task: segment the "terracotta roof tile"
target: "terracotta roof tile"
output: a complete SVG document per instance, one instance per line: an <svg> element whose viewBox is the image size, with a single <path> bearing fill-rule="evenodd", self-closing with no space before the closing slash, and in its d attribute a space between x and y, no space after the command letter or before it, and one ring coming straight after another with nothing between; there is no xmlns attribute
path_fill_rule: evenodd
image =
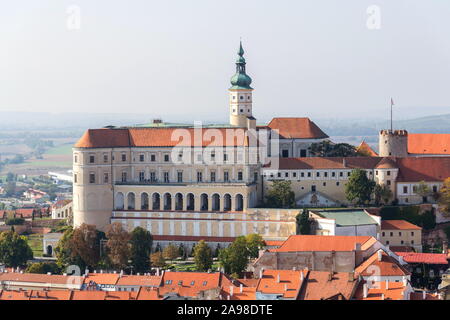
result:
<svg viewBox="0 0 450 320"><path fill-rule="evenodd" d="M313 139L328 138L328 136L313 122L308 118L289 117L285 118L277 117L279 118L273 118L268 125L271 129L279 131L280 138L291 139Z"/></svg>
<svg viewBox="0 0 450 320"><path fill-rule="evenodd" d="M367 155L372 157L376 157L379 155L363 140L360 144L356 149L357 152L362 152Z"/></svg>
<svg viewBox="0 0 450 320"><path fill-rule="evenodd" d="M279 158L279 169L285 170L290 169L352 169L356 168L367 169L372 169L383 159L379 157L345 157L347 158L339 157L304 157L302 158Z"/></svg>
<svg viewBox="0 0 450 320"><path fill-rule="evenodd" d="M354 299L359 300L382 300L384 297L384 300L404 300L404 295L406 287L404 286L403 282L389 282L387 287L386 285L386 281L376 282L370 285L368 289L368 294L366 298L364 298L364 285L365 281L361 281L356 291Z"/></svg>
<svg viewBox="0 0 450 320"><path fill-rule="evenodd" d="M376 252L357 267L354 271L363 276L369 276L373 275L373 269L368 268L375 265L379 271L376 276L403 276L410 275L410 272L405 269L397 260L387 254L381 249ZM378 252L381 252L381 261L379 261L378 256Z"/></svg>
<svg viewBox="0 0 450 320"><path fill-rule="evenodd" d="M408 153L413 154L423 154L450 155L450 134L408 134Z"/></svg>
<svg viewBox="0 0 450 320"><path fill-rule="evenodd" d="M238 128L204 128L197 131L193 128L165 127L167 128L133 128L109 129L105 128L101 129L88 129L75 145L76 148L100 148L123 147L164 147L187 146L200 146L204 147L209 146L248 146L248 138L246 129Z"/></svg>
<svg viewBox="0 0 450 320"><path fill-rule="evenodd" d="M202 291L220 287L221 273L192 272L164 272L161 285L159 289L159 293L162 297L167 294L174 293L184 297L195 297Z"/></svg>
<svg viewBox="0 0 450 320"><path fill-rule="evenodd" d="M297 298L303 282L304 278L301 281L301 272L306 277L308 271L304 270L300 270L296 271L292 270L264 270L262 276L259 281L257 286L256 291L265 294L278 294L282 295L286 299L295 299Z"/></svg>
<svg viewBox="0 0 450 320"><path fill-rule="evenodd" d="M207 242L232 242L237 238L235 237L224 237L202 236L188 236L168 235L154 235L153 238L154 241L188 241L199 242L197 241L203 240Z"/></svg>
<svg viewBox="0 0 450 320"><path fill-rule="evenodd" d="M353 273L332 273L324 271L309 271L307 278L299 296L299 300L321 300L336 299L341 297L347 300L351 299L358 284L358 281Z"/></svg>
<svg viewBox="0 0 450 320"><path fill-rule="evenodd" d="M362 251L368 248L376 242L375 238L368 236L333 236L311 235L292 235L278 248L268 250L274 252L298 252L321 251L354 251L356 243L361 244Z"/></svg>
<svg viewBox="0 0 450 320"><path fill-rule="evenodd" d="M162 276L155 276L133 275L122 275L118 280L116 284L116 285L123 286L144 286L146 287L153 286L155 287L160 285L162 280Z"/></svg>
<svg viewBox="0 0 450 320"><path fill-rule="evenodd" d="M115 285L119 279L119 274L109 273L89 273L84 279L83 284L88 284L92 281L98 284L107 285Z"/></svg>
<svg viewBox="0 0 450 320"><path fill-rule="evenodd" d="M405 158L397 158L397 162L399 169L399 175L396 181L405 182L413 182L426 181L433 182L442 181L448 177L450 177L450 157L409 157Z"/></svg>
<svg viewBox="0 0 450 320"><path fill-rule="evenodd" d="M409 222L405 220L382 220L381 223L381 229L384 230L422 230L422 228Z"/></svg>
<svg viewBox="0 0 450 320"><path fill-rule="evenodd" d="M396 159L392 157L383 157L380 162L379 162L375 168L380 169L391 169L398 168L398 166L396 163Z"/></svg>
<svg viewBox="0 0 450 320"><path fill-rule="evenodd" d="M398 256L402 256L405 262L410 263L414 263L435 264L439 264L448 265L447 254L427 253L404 252L395 252Z"/></svg>

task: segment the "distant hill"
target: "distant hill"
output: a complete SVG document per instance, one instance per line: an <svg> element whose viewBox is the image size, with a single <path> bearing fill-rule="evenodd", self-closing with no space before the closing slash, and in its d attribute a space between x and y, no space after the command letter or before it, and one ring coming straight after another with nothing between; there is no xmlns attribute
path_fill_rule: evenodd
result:
<svg viewBox="0 0 450 320"><path fill-rule="evenodd" d="M389 120L378 120L380 119L369 120L319 119L313 121L330 136L367 136L378 135L379 130L388 128L389 124ZM411 133L450 133L450 114L445 114L443 115L439 115L429 116L405 120L400 120L394 121L394 128L405 129Z"/></svg>

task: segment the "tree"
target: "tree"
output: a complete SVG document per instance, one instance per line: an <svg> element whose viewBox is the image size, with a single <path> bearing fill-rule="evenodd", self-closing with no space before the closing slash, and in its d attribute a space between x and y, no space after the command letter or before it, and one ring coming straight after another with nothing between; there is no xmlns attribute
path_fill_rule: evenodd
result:
<svg viewBox="0 0 450 320"><path fill-rule="evenodd" d="M140 227L136 227L131 233L131 241L130 239L131 247L131 263L136 273L144 273L150 269L150 255L153 241L152 236L150 232Z"/></svg>
<svg viewBox="0 0 450 320"><path fill-rule="evenodd" d="M391 190L388 186L376 184L373 191L375 203L378 207L382 202L385 204L387 204L391 198L392 198L393 194Z"/></svg>
<svg viewBox="0 0 450 320"><path fill-rule="evenodd" d="M129 233L124 229L121 223L116 222L108 226L106 233L106 236L108 239L106 243L106 247L108 252L108 257L113 267L117 269L124 269L128 265L128 261L131 255L131 246L130 241L131 237Z"/></svg>
<svg viewBox="0 0 450 320"><path fill-rule="evenodd" d="M444 181L442 186L440 190L439 204L441 208L442 211L447 214L450 214L450 177L449 177L444 180Z"/></svg>
<svg viewBox="0 0 450 320"><path fill-rule="evenodd" d="M15 194L16 186L16 182L12 181L8 181L5 187L5 193L7 197L11 197Z"/></svg>
<svg viewBox="0 0 450 320"><path fill-rule="evenodd" d="M200 240L195 248L194 253L194 259L196 267L198 271L204 272L208 271L211 267L213 263L212 253L210 248L206 243L204 240Z"/></svg>
<svg viewBox="0 0 450 320"><path fill-rule="evenodd" d="M224 269L224 272L228 274L235 273L240 274L246 270L249 260L249 253L247 247L247 242L245 236L238 236L235 240L229 247L221 250L219 254L219 260L221 265Z"/></svg>
<svg viewBox="0 0 450 320"><path fill-rule="evenodd" d="M36 263L33 263L28 266L25 271L26 273L45 274L49 273L54 274L59 274L60 270L57 264L53 262L40 262Z"/></svg>
<svg viewBox="0 0 450 320"><path fill-rule="evenodd" d="M298 230L299 234L304 235L309 235L311 232L311 222L309 218L309 214L307 210L303 210L303 212L299 215L297 216L297 220Z"/></svg>
<svg viewBox="0 0 450 320"><path fill-rule="evenodd" d="M366 204L370 202L371 196L375 186L375 182L369 179L365 170L359 169L354 169L351 173L348 181L345 187L345 192L347 200L358 205Z"/></svg>
<svg viewBox="0 0 450 320"><path fill-rule="evenodd" d="M426 202L428 196L431 195L431 190L429 186L424 182L426 181L420 181L416 187L415 189L415 193L423 198L423 202Z"/></svg>
<svg viewBox="0 0 450 320"><path fill-rule="evenodd" d="M279 208L291 208L295 207L295 194L291 188L291 181L285 181L277 180L272 182L273 183L266 196L266 204L268 207Z"/></svg>
<svg viewBox="0 0 450 320"><path fill-rule="evenodd" d="M322 157L348 157L357 156L358 154L356 150L356 147L346 143L336 143L338 144L333 143L329 140L325 140L317 143L312 143L309 149L310 153L315 156Z"/></svg>
<svg viewBox="0 0 450 320"><path fill-rule="evenodd" d="M164 248L163 253L164 258L168 260L175 260L178 256L179 258L179 251L178 249L174 244L170 243L169 245Z"/></svg>
<svg viewBox="0 0 450 320"><path fill-rule="evenodd" d="M163 254L159 251L154 253L150 255L151 264L154 266L160 268L165 267L166 264L165 261Z"/></svg>
<svg viewBox="0 0 450 320"><path fill-rule="evenodd" d="M94 225L89 225L84 223L79 227L74 230L68 244L70 252L72 258L78 258L82 261L83 265L79 265L82 270L82 266L93 268L97 265L100 260L100 241L102 237L100 233L96 229Z"/></svg>
<svg viewBox="0 0 450 320"><path fill-rule="evenodd" d="M265 245L263 238L258 234L250 234L246 236L246 238L248 253L249 258L257 258L259 255L259 250L263 248Z"/></svg>
<svg viewBox="0 0 450 320"><path fill-rule="evenodd" d="M8 231L0 233L0 261L8 267L16 268L16 267L25 265L28 260L33 258L33 253L31 249L28 244L26 237L18 235L15 231Z"/></svg>

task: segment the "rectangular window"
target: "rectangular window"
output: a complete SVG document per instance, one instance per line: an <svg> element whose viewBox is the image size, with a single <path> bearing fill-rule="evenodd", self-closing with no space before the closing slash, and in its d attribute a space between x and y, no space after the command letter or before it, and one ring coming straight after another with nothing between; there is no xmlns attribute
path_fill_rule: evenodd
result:
<svg viewBox="0 0 450 320"><path fill-rule="evenodd" d="M254 182L257 182L258 180L258 173L256 170L254 173Z"/></svg>
<svg viewBox="0 0 450 320"><path fill-rule="evenodd" d="M316 172L316 177L320 177L320 172Z"/></svg>
<svg viewBox="0 0 450 320"><path fill-rule="evenodd" d="M311 172L308 172L307 176L310 177L311 177Z"/></svg>
<svg viewBox="0 0 450 320"><path fill-rule="evenodd" d="M78 156L76 155L74 155L74 162L77 163L78 161Z"/></svg>
<svg viewBox="0 0 450 320"><path fill-rule="evenodd" d="M224 161L228 161L228 154L224 153L223 155L223 159Z"/></svg>
<svg viewBox="0 0 450 320"><path fill-rule="evenodd" d="M387 180L387 185L390 186L391 185L391 181L389 180Z"/></svg>
<svg viewBox="0 0 450 320"><path fill-rule="evenodd" d="M336 175L336 173L334 172L332 172L332 177L335 177Z"/></svg>
<svg viewBox="0 0 450 320"><path fill-rule="evenodd" d="M183 171L178 171L177 174L177 179L178 183L184 182L183 181Z"/></svg>
<svg viewBox="0 0 450 320"><path fill-rule="evenodd" d="M294 178L298 175L297 174L296 172L293 172L293 176Z"/></svg>
<svg viewBox="0 0 450 320"><path fill-rule="evenodd" d="M305 149L301 149L300 152L300 157L306 157L307 155L307 150Z"/></svg>
<svg viewBox="0 0 450 320"><path fill-rule="evenodd" d="M151 182L155 182L156 180L156 174L153 170L153 172L150 172L150 180Z"/></svg>
<svg viewBox="0 0 450 320"><path fill-rule="evenodd" d="M242 181L243 179L243 173L244 172L240 171L238 173L238 181Z"/></svg>
<svg viewBox="0 0 450 320"><path fill-rule="evenodd" d="M145 173L144 171L140 171L139 174L139 181L142 182L145 180Z"/></svg>
<svg viewBox="0 0 450 320"><path fill-rule="evenodd" d="M282 157L284 158L288 158L289 156L289 150L282 150Z"/></svg>
<svg viewBox="0 0 450 320"><path fill-rule="evenodd" d="M144 158L144 154L140 154L139 156L139 160L140 162L144 162L145 156Z"/></svg>
<svg viewBox="0 0 450 320"><path fill-rule="evenodd" d="M123 171L125 172L122 172L121 177L122 182L127 182L127 172Z"/></svg>
<svg viewBox="0 0 450 320"><path fill-rule="evenodd" d="M124 152L123 154L122 152L121 157L122 162L125 162L127 157L126 158L126 154Z"/></svg>
<svg viewBox="0 0 450 320"><path fill-rule="evenodd" d="M164 162L169 162L169 154L165 154L164 157Z"/></svg>
<svg viewBox="0 0 450 320"><path fill-rule="evenodd" d="M326 172L324 172L324 177L327 177L328 175L328 173Z"/></svg>
<svg viewBox="0 0 450 320"><path fill-rule="evenodd" d="M408 191L408 187L407 186L403 186L403 192L405 195Z"/></svg>
<svg viewBox="0 0 450 320"><path fill-rule="evenodd" d="M151 162L155 162L156 160L156 155L155 154L151 154L150 157Z"/></svg>
<svg viewBox="0 0 450 320"><path fill-rule="evenodd" d="M164 183L168 183L169 181L169 172L167 171L166 170L163 174L164 179Z"/></svg>
<svg viewBox="0 0 450 320"><path fill-rule="evenodd" d="M95 163L95 156L94 155L90 155L89 158L89 162L91 163Z"/></svg>
<svg viewBox="0 0 450 320"><path fill-rule="evenodd" d="M104 163L107 163L108 161L108 156L109 155L105 154L104 153L103 158Z"/></svg>
<svg viewBox="0 0 450 320"><path fill-rule="evenodd" d="M93 184L94 182L95 184L95 173L90 173L89 176L89 183Z"/></svg>
<svg viewBox="0 0 450 320"><path fill-rule="evenodd" d="M343 177L343 172L339 172L339 176L342 177Z"/></svg>
<svg viewBox="0 0 450 320"><path fill-rule="evenodd" d="M77 174L74 174L74 183L77 183Z"/></svg>
<svg viewBox="0 0 450 320"><path fill-rule="evenodd" d="M224 180L225 182L229 182L229 173L230 172L226 171L224 173Z"/></svg>
<svg viewBox="0 0 450 320"><path fill-rule="evenodd" d="M213 170L210 174L211 176L211 182L215 182L216 180L216 174Z"/></svg>
<svg viewBox="0 0 450 320"><path fill-rule="evenodd" d="M392 172L388 171L387 170L387 175L390 176L390 173Z"/></svg>
<svg viewBox="0 0 450 320"><path fill-rule="evenodd" d="M104 183L109 183L109 174L108 173L104 173Z"/></svg>
<svg viewBox="0 0 450 320"><path fill-rule="evenodd" d="M414 232L411 232L411 236L414 236Z"/></svg>
<svg viewBox="0 0 450 320"><path fill-rule="evenodd" d="M197 182L202 182L202 173L203 172L199 171L197 173Z"/></svg>
<svg viewBox="0 0 450 320"><path fill-rule="evenodd" d="M304 177L304 172L301 172L301 177Z"/></svg>
<svg viewBox="0 0 450 320"><path fill-rule="evenodd" d="M289 173L287 172L285 172L285 177L288 178L289 177Z"/></svg>

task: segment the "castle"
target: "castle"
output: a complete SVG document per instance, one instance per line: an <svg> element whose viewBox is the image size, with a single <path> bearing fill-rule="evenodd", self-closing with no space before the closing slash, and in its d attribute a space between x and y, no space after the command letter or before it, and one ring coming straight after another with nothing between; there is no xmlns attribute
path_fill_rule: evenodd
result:
<svg viewBox="0 0 450 320"><path fill-rule="evenodd" d="M229 124L174 124L157 121L144 125L125 127L109 127L87 130L73 148L73 203L74 225L91 224L103 231L112 222L122 223L129 231L138 226L150 230L156 240L162 243L173 241L192 244L201 239L218 244L232 241L236 236L259 232L267 239L283 239L296 233L295 217L299 210L258 208L274 180L291 180L298 206L338 206L346 203L344 187L352 169L359 168L366 170L368 177L392 189L393 197L404 203L418 202L413 186L424 179L435 191L450 174L450 157L431 157L419 159L408 157L406 145L407 131L382 131L380 135L380 157L330 158L312 158L308 148L312 145L329 137L309 118L275 118L267 124L258 125L253 114L253 96L252 79L246 74L246 61L241 43L236 62L236 72L231 79L229 94Z"/></svg>

